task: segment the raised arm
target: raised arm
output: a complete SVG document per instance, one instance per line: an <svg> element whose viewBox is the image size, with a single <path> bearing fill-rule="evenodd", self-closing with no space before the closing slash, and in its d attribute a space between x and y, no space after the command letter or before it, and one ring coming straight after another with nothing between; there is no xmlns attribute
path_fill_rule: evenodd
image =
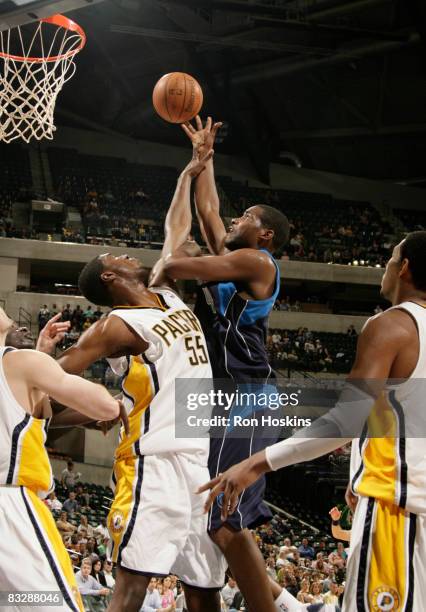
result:
<svg viewBox="0 0 426 612"><path fill-rule="evenodd" d="M219 255L224 253L224 243L226 232L224 224L220 216L220 203L215 181L213 158L206 165L206 169L197 178L195 182L195 199L197 216L203 237L209 249L212 254ZM210 116L208 118L204 129L200 118L197 114L196 121L197 130L188 122L181 126L191 141L193 146L194 151L200 151L201 156L207 150L213 148L216 135L218 130L222 124L218 122L213 124Z"/></svg>
<svg viewBox="0 0 426 612"><path fill-rule="evenodd" d="M174 195L166 217L164 230L165 234L165 239L160 259L156 263L151 272L149 282L149 286L158 286L170 284L170 280L164 270L164 266L165 258L184 244L191 232L192 218L190 197L191 183L192 179L205 169L207 163L212 159L213 151L209 150L201 159L198 151L194 151L193 157L179 177Z"/></svg>

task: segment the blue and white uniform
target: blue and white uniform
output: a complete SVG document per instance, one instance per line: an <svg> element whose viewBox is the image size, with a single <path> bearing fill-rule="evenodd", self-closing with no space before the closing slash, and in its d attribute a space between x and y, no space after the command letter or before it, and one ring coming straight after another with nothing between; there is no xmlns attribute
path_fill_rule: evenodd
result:
<svg viewBox="0 0 426 612"><path fill-rule="evenodd" d="M226 391L237 390L242 384L247 392L255 384L273 383L275 377L268 360L266 345L268 318L280 290L280 271L270 252L265 249L260 249L269 255L276 266L276 277L274 291L270 297L262 300L246 300L239 294L245 291L243 284L231 282L207 283L201 286L195 309L195 313L202 326L208 348L213 373L217 386ZM215 429L211 437L209 461L209 467L211 478L215 476L257 452L274 443L276 439L265 436L263 429L252 426L249 436L246 429L244 437L235 437L235 432L231 436L229 428ZM242 493L237 511L228 518L228 523L237 530L258 525L270 520L271 514L263 501L265 482L263 477ZM221 496L214 503L209 520L209 530L216 530L223 524L220 518ZM216 407L214 414L225 416L230 416L229 410L226 414L220 407ZM260 417L260 413L256 410L256 416ZM246 409L244 416L249 416ZM236 410L233 406L231 414Z"/></svg>

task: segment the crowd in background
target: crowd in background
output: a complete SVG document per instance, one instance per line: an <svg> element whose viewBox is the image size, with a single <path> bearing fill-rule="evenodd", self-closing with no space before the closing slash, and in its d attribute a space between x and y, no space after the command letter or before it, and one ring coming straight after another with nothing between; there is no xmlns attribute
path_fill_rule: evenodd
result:
<svg viewBox="0 0 426 612"><path fill-rule="evenodd" d="M74 222L42 232L26 227L15 227L10 199L4 198L4 204L0 204L0 237L34 238L52 239L53 234L63 241L70 242L134 247L150 245L154 248L159 248L164 239L163 226L165 215L172 196L175 177L170 175L170 168L164 168L164 184L161 180L161 171L157 168L160 191L153 196L143 184L125 182L119 187L110 187L107 181L87 175L83 178L70 175L63 176L58 187L61 200L79 210L81 217L81 224ZM300 204L295 208L291 193L282 190L256 189L256 200L283 210L289 216L290 230L290 241L283 251L277 254L278 259L356 265L384 266L392 240L388 224L381 219L377 211L368 205L344 205L346 222L341 222L341 218L333 221L333 207L327 213L327 205L318 206L325 217L316 216L311 213L308 194L294 192L293 196L299 198ZM236 216L252 204L253 199L237 192L246 193L248 187L233 181L234 192L228 197ZM303 210L303 198L307 198L307 209ZM228 186L225 180L221 193L226 191ZM296 208L300 214L292 214ZM79 188L73 183L77 180Z"/></svg>
<svg viewBox="0 0 426 612"><path fill-rule="evenodd" d="M99 501L86 483L81 482L81 473L77 472L72 461L68 461L57 487L59 496L52 492L45 502L56 518L56 524L72 561L78 586L87 610L101 612L106 609L115 585L115 567L108 555L110 539L105 515L112 493L109 489L101 489L106 492L101 501L102 519L94 514L94 508L99 508ZM346 574L347 551L341 542L329 545L325 539L315 540L314 536L304 537L298 542L298 536L287 519L276 514L270 524L253 530L252 534L264 558L268 575L303 603L322 603L340 605L344 590ZM186 608L182 586L177 576L171 575L164 578L152 578L141 612L149 610L149 605L156 610L184 612ZM222 611L236 612L246 609L243 598L235 581L229 577L221 592Z"/></svg>
<svg viewBox="0 0 426 612"><path fill-rule="evenodd" d="M357 333L353 325L350 325L346 334L341 334L314 332L302 327L294 330L270 329L267 338L267 348L271 365L277 369L284 368L292 369L297 368L312 371L331 371L344 372L349 370L355 356Z"/></svg>

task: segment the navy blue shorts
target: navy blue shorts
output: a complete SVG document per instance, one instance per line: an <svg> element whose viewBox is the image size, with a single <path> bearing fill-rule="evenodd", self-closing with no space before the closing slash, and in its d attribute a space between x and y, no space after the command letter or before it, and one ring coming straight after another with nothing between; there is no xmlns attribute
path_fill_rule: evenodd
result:
<svg viewBox="0 0 426 612"><path fill-rule="evenodd" d="M208 463L211 479L226 470L276 442L279 437L279 429L275 438L271 436L271 432L268 427L268 436L265 435L265 428L254 426L239 431L235 428L217 428L211 432L209 461ZM241 493L236 511L226 521L233 529L240 530L247 528L254 528L267 522L272 518L272 514L263 500L266 482L265 477L262 477ZM224 525L221 515L222 494L215 501L210 512L208 527L209 531L215 531ZM250 414L245 410L245 416L254 416L260 421L263 414L269 414L269 409ZM231 420L234 413L234 407L230 414Z"/></svg>

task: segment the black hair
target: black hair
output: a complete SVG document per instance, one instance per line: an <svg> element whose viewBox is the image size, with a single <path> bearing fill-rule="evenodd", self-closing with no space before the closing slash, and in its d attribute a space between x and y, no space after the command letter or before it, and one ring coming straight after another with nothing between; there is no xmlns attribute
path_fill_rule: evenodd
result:
<svg viewBox="0 0 426 612"><path fill-rule="evenodd" d="M112 306L112 299L106 286L102 280L101 275L104 270L104 267L99 255L87 263L82 270L79 276L78 283L79 289L86 299L95 304L98 304L104 306Z"/></svg>
<svg viewBox="0 0 426 612"><path fill-rule="evenodd" d="M288 219L286 215L277 209L268 205L261 204L256 206L262 210L260 217L262 224L266 229L271 229L274 231L273 244L274 249L277 250L283 247L288 242L290 233L290 228Z"/></svg>
<svg viewBox="0 0 426 612"><path fill-rule="evenodd" d="M410 272L412 276L414 287L419 290L426 291L426 268L425 264L426 248L426 231L416 231L408 234L403 242L402 241L400 252L401 262L405 259L407 259Z"/></svg>

